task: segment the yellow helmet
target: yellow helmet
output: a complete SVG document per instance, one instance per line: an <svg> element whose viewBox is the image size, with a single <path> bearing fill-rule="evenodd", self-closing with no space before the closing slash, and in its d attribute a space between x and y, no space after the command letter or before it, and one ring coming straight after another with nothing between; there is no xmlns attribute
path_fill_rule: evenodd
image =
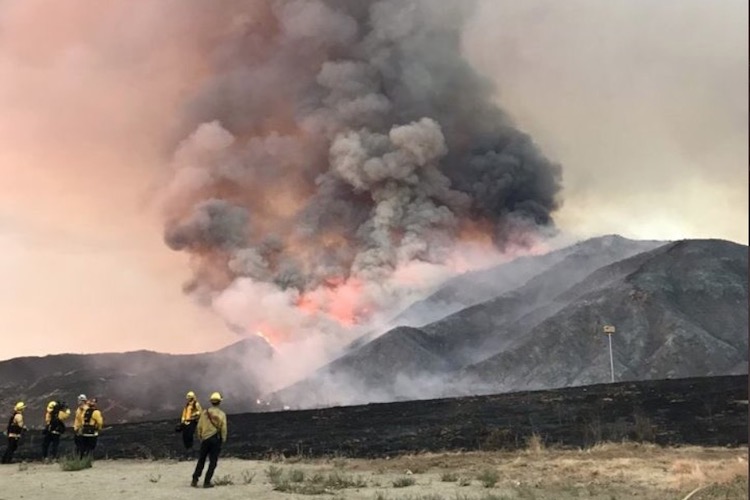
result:
<svg viewBox="0 0 750 500"><path fill-rule="evenodd" d="M15 405L14 410L17 411L23 411L25 408L26 407L24 403L22 402L17 402Z"/></svg>
<svg viewBox="0 0 750 500"><path fill-rule="evenodd" d="M192 391L188 391L186 395L186 399L195 399L196 397L195 393Z"/></svg>
<svg viewBox="0 0 750 500"><path fill-rule="evenodd" d="M220 393L218 392L213 392L210 397L210 401L213 402L220 402L222 401L222 397Z"/></svg>
<svg viewBox="0 0 750 500"><path fill-rule="evenodd" d="M56 402L54 401L50 401L47 406L47 411L52 411L56 405Z"/></svg>

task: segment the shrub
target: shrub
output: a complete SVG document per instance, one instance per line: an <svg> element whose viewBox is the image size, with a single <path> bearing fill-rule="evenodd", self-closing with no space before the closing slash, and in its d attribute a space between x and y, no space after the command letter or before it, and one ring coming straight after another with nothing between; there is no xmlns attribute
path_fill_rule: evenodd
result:
<svg viewBox="0 0 750 500"><path fill-rule="evenodd" d="M226 475L217 477L211 482L216 486L225 486L232 485L234 484L233 477L229 474Z"/></svg>
<svg viewBox="0 0 750 500"><path fill-rule="evenodd" d="M270 465L266 471L269 481L273 484L280 482L283 472L281 468L276 466Z"/></svg>
<svg viewBox="0 0 750 500"><path fill-rule="evenodd" d="M415 484L415 479L411 477L402 477L393 481L393 487L396 488L406 487L411 486Z"/></svg>
<svg viewBox="0 0 750 500"><path fill-rule="evenodd" d="M443 472L440 477L442 482L454 482L458 481L458 474L454 472Z"/></svg>
<svg viewBox="0 0 750 500"><path fill-rule="evenodd" d="M304 471L298 470L291 470L287 475L279 474L272 483L274 491L311 495L329 493L333 490L339 490L349 488L362 488L367 486L367 482L359 476L351 476L337 472L333 472L328 474L317 473L305 479Z"/></svg>
<svg viewBox="0 0 750 500"><path fill-rule="evenodd" d="M545 449L545 445L543 440L539 434L533 433L532 435L526 438L526 448L528 452L535 453L539 453Z"/></svg>
<svg viewBox="0 0 750 500"><path fill-rule="evenodd" d="M60 462L60 466L63 471L76 471L91 468L93 460L91 456L89 455L80 458L77 456L71 456L64 459Z"/></svg>
<svg viewBox="0 0 750 500"><path fill-rule="evenodd" d="M274 485L273 490L288 493L293 493L309 495L314 495L327 493L329 491L322 484L306 483L291 483L287 480L283 480Z"/></svg>
<svg viewBox="0 0 750 500"><path fill-rule="evenodd" d="M497 471L489 469L487 469L478 474L477 478L482 484L486 488L490 488L495 486L499 478L499 475Z"/></svg>
<svg viewBox="0 0 750 500"><path fill-rule="evenodd" d="M304 481L305 475L303 471L299 469L294 469L288 472L289 481L293 482L294 483L300 483Z"/></svg>
<svg viewBox="0 0 750 500"><path fill-rule="evenodd" d="M242 472L242 480L243 484L251 484L255 476L255 473L246 470Z"/></svg>
<svg viewBox="0 0 750 500"><path fill-rule="evenodd" d="M334 489L357 488L365 487L367 484L363 478L359 476L351 476L337 472L333 472L324 477L322 482L326 488Z"/></svg>

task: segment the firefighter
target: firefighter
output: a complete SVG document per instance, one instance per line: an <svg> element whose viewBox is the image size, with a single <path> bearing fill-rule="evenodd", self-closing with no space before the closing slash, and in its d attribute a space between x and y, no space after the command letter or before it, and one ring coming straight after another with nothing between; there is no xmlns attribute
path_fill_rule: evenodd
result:
<svg viewBox="0 0 750 500"><path fill-rule="evenodd" d="M24 423L23 412L26 407L22 401L15 404L13 413L8 422L7 429L7 447L1 461L4 464L12 463L13 456L18 447L20 439L27 428Z"/></svg>
<svg viewBox="0 0 750 500"><path fill-rule="evenodd" d="M80 431L80 451L79 456L81 459L89 454L93 457L93 453L96 447L99 433L102 430L104 421L101 411L97 407L97 398L92 398L86 402L86 408L83 415L82 424Z"/></svg>
<svg viewBox="0 0 750 500"><path fill-rule="evenodd" d="M74 443L77 457L82 455L81 432L83 425L83 420L84 414L87 408L87 398L85 394L80 394L77 399L77 407L74 419Z"/></svg>
<svg viewBox="0 0 750 500"><path fill-rule="evenodd" d="M190 450L193 446L195 432L202 409L193 391L189 391L186 395L186 403L182 411L181 420L179 427L182 434L183 443L186 450Z"/></svg>
<svg viewBox="0 0 750 500"><path fill-rule="evenodd" d="M42 458L46 461L49 455L55 460L58 455L59 444L61 435L65 432L66 428L64 422L70 415L71 411L64 402L52 401L48 403L45 413L45 422L44 437L42 443Z"/></svg>
<svg viewBox="0 0 750 500"><path fill-rule="evenodd" d="M201 444L199 458L194 471L192 479L191 486L198 487L198 481L203 472L206 458L208 457L209 461L209 465L204 480L203 488L210 488L215 487L211 482L217 463L222 444L226 442L227 434L227 425L226 414L219 408L222 398L220 393L214 392L210 397L211 407L201 412L197 427L197 434Z"/></svg>

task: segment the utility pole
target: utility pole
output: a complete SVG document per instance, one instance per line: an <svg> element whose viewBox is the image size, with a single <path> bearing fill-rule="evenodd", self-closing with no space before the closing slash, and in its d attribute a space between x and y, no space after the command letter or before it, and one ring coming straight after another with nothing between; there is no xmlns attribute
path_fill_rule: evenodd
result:
<svg viewBox="0 0 750 500"><path fill-rule="evenodd" d="M603 332L608 336L609 344L610 367L611 369L611 382L615 383L614 370L613 358L612 345L612 335L615 333L616 329L613 325L603 325Z"/></svg>

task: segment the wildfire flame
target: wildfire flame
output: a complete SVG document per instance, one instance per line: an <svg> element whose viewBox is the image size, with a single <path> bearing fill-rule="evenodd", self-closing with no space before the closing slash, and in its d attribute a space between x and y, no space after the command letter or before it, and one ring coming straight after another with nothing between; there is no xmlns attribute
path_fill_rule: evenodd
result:
<svg viewBox="0 0 750 500"><path fill-rule="evenodd" d="M256 330L255 335L261 338L268 344L272 347L275 347L274 344L269 337L268 337L261 331L257 331Z"/></svg>

